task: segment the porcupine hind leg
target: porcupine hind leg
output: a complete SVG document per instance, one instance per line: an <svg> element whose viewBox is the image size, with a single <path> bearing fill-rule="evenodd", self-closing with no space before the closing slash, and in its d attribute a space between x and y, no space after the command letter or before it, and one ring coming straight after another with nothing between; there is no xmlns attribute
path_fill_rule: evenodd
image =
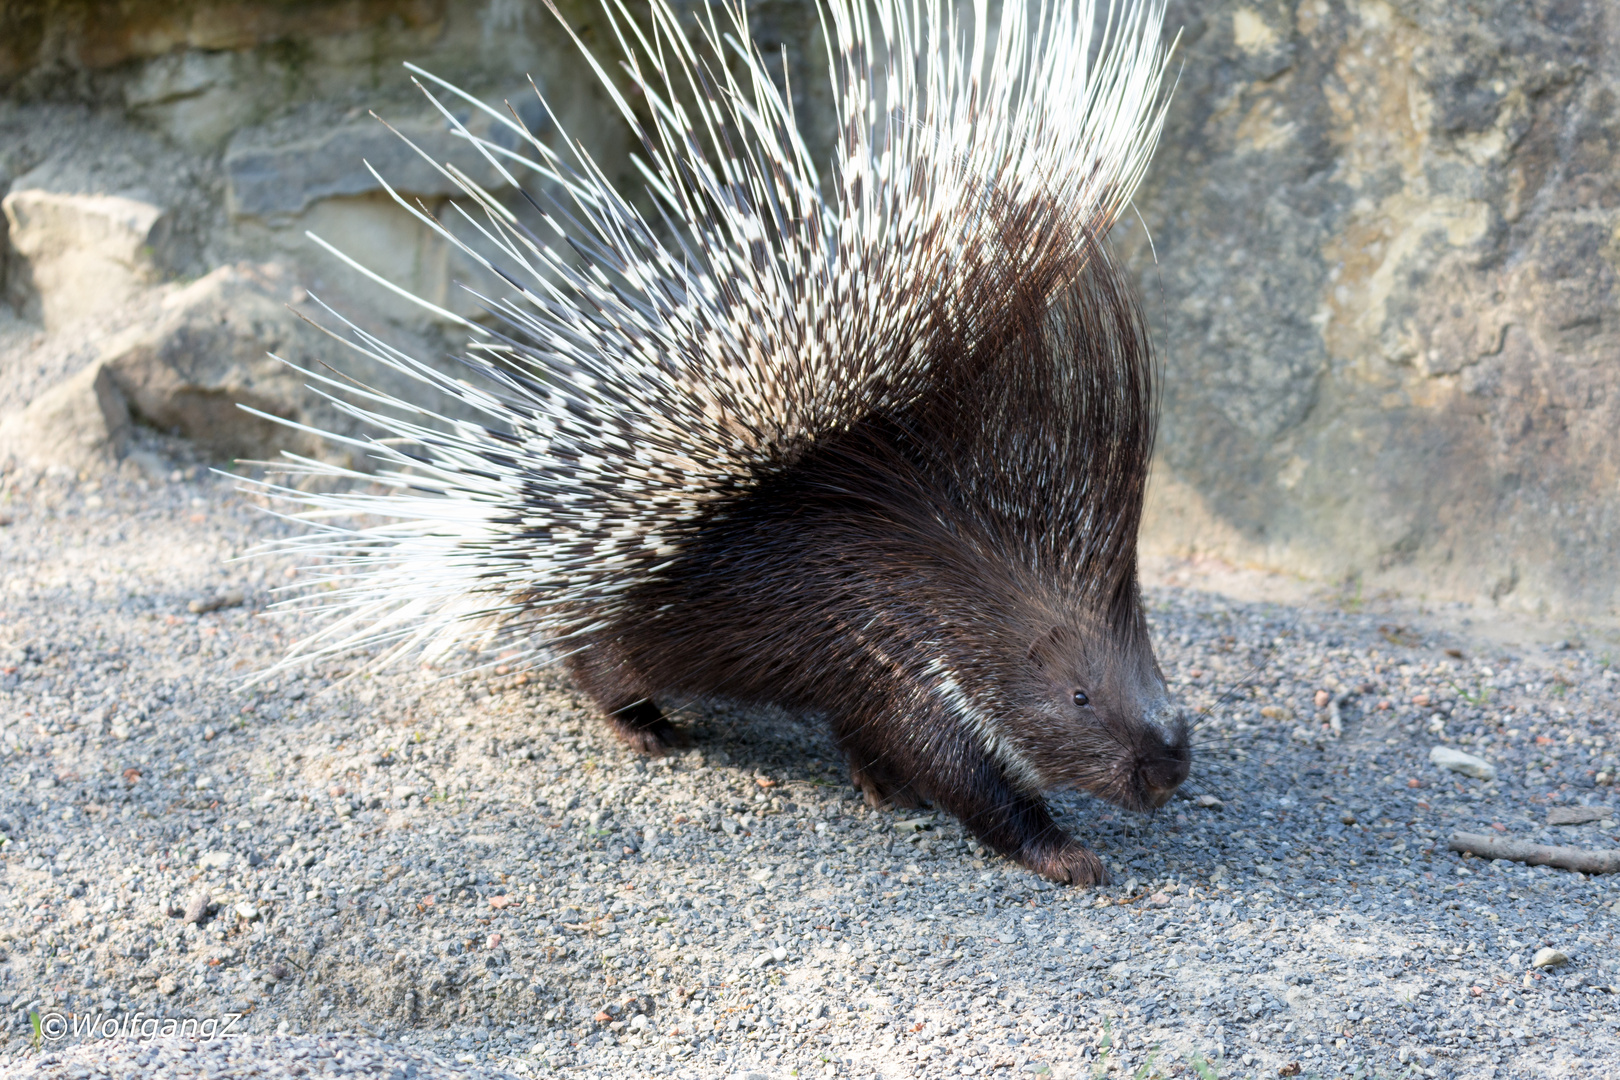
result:
<svg viewBox="0 0 1620 1080"><path fill-rule="evenodd" d="M914 758L863 744L858 735L841 738L854 781L872 805L918 806L923 795L956 818L986 846L1052 881L1080 885L1105 884L1108 875L1099 857L1063 831L1052 818L1042 798L1014 783L1000 764L989 756L971 735L956 733L946 739L928 740L926 754Z"/></svg>
<svg viewBox="0 0 1620 1080"><path fill-rule="evenodd" d="M631 665L610 645L595 641L568 656L564 662L579 688L593 700L617 736L634 751L659 757L669 751L690 745L690 738L667 719L652 699L650 690L644 686Z"/></svg>
<svg viewBox="0 0 1620 1080"><path fill-rule="evenodd" d="M875 808L887 806L892 808L915 809L927 806L926 799L920 790L899 777L886 767L882 759L851 753L848 758L852 783L863 795L868 806Z"/></svg>

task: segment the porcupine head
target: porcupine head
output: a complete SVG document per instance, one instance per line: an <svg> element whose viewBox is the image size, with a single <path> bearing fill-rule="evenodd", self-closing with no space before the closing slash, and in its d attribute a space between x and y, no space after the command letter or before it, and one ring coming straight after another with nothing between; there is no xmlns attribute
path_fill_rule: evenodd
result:
<svg viewBox="0 0 1620 1080"><path fill-rule="evenodd" d="M506 112L413 68L449 123L512 187L504 196L448 169L467 197L454 205L486 241L467 253L513 286L469 331L468 373L454 379L348 324L341 341L421 383L412 402L355 393L312 372L335 402L385 435L366 444L390 493L296 494L320 528L288 542L333 566L312 602L326 619L286 661L369 648L374 663L496 645L533 663L563 661L622 739L653 754L685 741L663 708L706 699L783 707L827 722L869 802L942 806L991 848L1056 881L1101 882L1102 862L1053 822L1041 793L1078 788L1135 811L1161 807L1188 772L1187 736L1154 658L1137 588L1136 538L1153 438L1153 360L1134 292L1103 241L1128 204L1163 120L1161 10L1153 3L1094 11L1088 0L1004 4L992 32L987 5L826 0L822 11L839 124L834 159L824 175L798 132L789 101L748 39L746 11L728 3L684 16L657 0L643 20L610 3L603 13L636 94L628 95L584 52L639 139L652 214L625 197L566 133L543 139ZM508 133L498 142L473 136L442 101L483 110ZM478 422L435 416L436 396L455 398ZM457 234L402 197L399 201L454 243ZM316 461L297 469L342 476Z"/></svg>

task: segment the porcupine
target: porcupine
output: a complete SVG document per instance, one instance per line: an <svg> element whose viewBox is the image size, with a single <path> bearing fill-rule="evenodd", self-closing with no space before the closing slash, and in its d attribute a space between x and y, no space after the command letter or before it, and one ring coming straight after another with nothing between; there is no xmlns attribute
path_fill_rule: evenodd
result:
<svg viewBox="0 0 1620 1080"><path fill-rule="evenodd" d="M530 200L538 229L460 171L447 168L482 217L461 211L500 255L470 254L517 290L471 330L470 380L454 380L350 325L350 345L478 412L484 422L411 420L432 410L324 380L334 401L391 437L362 441L388 494L285 494L326 526L290 542L336 563L316 601L335 616L287 660L384 644L376 661L496 642L533 663L561 660L625 743L653 755L686 742L663 708L699 699L778 707L825 720L870 804L940 805L990 848L1055 881L1103 882L1103 863L1053 822L1041 793L1078 788L1139 812L1162 807L1189 771L1188 734L1154 656L1139 594L1135 547L1154 432L1153 357L1138 300L1103 239L1128 204L1163 122L1161 9L1153 2L1094 13L1089 0L1004 5L992 36L986 0L974 0L970 28L947 0L824 0L822 15L837 103L835 171L823 185L784 94L749 41L741 0L701 9L691 38L664 0L640 23L614 0L604 6L634 92L625 95L581 43L580 48L641 144L658 226L619 193L578 143L559 153L515 118L414 67L448 123L521 193L512 169L538 172L554 201ZM519 140L519 152L470 134L437 95L483 110ZM403 205L455 243L451 230L389 189ZM343 515L382 516L384 525L342 526ZM332 477L343 470L300 458L300 469Z"/></svg>

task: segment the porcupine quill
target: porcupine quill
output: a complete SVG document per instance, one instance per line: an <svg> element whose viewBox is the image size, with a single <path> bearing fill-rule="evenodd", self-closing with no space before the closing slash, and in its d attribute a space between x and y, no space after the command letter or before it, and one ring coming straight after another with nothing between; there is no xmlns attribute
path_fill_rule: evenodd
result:
<svg viewBox="0 0 1620 1080"><path fill-rule="evenodd" d="M345 343L422 384L420 400L398 402L310 372L337 405L387 437L356 441L380 464L374 476L295 458L298 471L388 485L393 493L308 494L276 487L317 528L281 546L325 560L325 589L304 598L326 618L283 662L370 649L372 666L494 643L529 664L562 661L626 743L653 754L685 742L660 707L695 699L782 707L826 722L870 803L942 806L991 848L1056 881L1102 882L1103 863L1052 822L1041 793L1079 788L1136 811L1161 807L1188 773L1188 734L1153 654L1139 595L1135 546L1154 431L1153 356L1137 299L1103 239L1129 203L1163 121L1160 5L1109 6L1100 21L1088 0L1005 5L992 37L986 0L974 0L970 27L943 0L825 0L822 12L839 123L833 172L822 180L734 0L698 9L693 39L664 0L640 24L614 0L604 14L646 108L639 116L590 52L580 48L641 143L662 229L642 216L575 142L558 154L515 119L415 67L430 100L507 183L530 169L558 195L523 219L460 171L443 167L479 214L454 207L500 255L488 260L378 178L399 203L510 285L514 295L488 302L491 326L469 323L471 381L454 380L351 325ZM519 152L470 134L439 96L482 110L519 140ZM445 420L429 408L440 394L475 412L483 423Z"/></svg>

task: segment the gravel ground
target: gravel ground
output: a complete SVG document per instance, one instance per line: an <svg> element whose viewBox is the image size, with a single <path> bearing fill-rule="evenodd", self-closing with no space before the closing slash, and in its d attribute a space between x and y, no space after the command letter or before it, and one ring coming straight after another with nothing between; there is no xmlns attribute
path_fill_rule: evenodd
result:
<svg viewBox="0 0 1620 1080"><path fill-rule="evenodd" d="M623 752L560 677L495 670L477 677L419 670L345 680L342 667L319 666L241 694L234 687L275 660L298 628L262 613L291 568L278 560L228 561L283 527L172 443L144 436L143 465L98 484L9 472L0 477L0 949L0 1067L10 1076L450 1075L905 1076L1608 1076L1620 1071L1613 881L1455 856L1444 845L1453 827L1591 847L1620 846L1614 818L1554 829L1544 823L1554 805L1615 806L1615 628L1546 624L1386 598L1322 597L1275 578L1277 598L1227 587L1243 575L1170 565L1147 592L1166 673L1191 708L1215 706L1186 795L1149 820L1076 797L1058 800L1060 815L1113 865L1118 884L1090 891L1054 887L980 850L951 819L865 810L821 731L787 717L692 713L698 748L654 763ZM1492 783L1437 770L1427 755L1440 742L1486 757L1501 771ZM1548 944L1570 957L1561 967L1533 970L1530 957Z"/></svg>

